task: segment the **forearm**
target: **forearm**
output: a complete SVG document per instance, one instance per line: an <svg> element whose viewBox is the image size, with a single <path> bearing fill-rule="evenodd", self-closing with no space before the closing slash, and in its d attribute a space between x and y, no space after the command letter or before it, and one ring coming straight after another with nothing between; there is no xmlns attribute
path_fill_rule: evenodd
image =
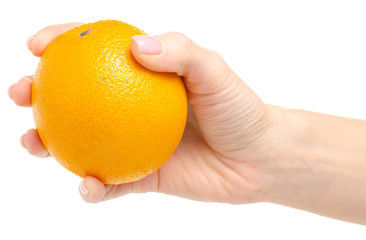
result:
<svg viewBox="0 0 366 240"><path fill-rule="evenodd" d="M338 117L299 110L276 109L275 113L278 138L275 141L272 161L269 165L274 171L266 176L268 187L271 191L268 195L269 201L301 209L330 217L362 224L366 224L366 121Z"/></svg>

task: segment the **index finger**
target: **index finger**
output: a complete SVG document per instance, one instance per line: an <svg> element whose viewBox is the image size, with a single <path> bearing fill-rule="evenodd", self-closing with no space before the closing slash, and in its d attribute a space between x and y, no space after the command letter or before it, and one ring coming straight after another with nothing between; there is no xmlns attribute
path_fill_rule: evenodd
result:
<svg viewBox="0 0 366 240"><path fill-rule="evenodd" d="M39 31L34 35L30 37L27 41L27 46L28 48L35 56L40 57L45 49L49 44L51 42L59 35L75 27L82 25L82 23L76 22L72 22L74 23L60 24L48 26Z"/></svg>

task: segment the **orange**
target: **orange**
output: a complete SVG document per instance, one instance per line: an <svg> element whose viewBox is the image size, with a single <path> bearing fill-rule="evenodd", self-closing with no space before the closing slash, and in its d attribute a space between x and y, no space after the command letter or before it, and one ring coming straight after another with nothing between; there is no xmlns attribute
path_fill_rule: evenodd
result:
<svg viewBox="0 0 366 240"><path fill-rule="evenodd" d="M32 105L35 124L44 145L49 152L59 163L72 172L82 177L89 176L97 177L106 184L119 184L138 180L158 169L170 158L181 140L185 126L187 114L187 100L185 88L182 78L172 73L159 73L148 70L138 63L133 57L130 48L131 36L146 34L134 26L116 20L106 20L83 25L70 30L59 36L49 44L42 56L35 75L32 87Z"/></svg>

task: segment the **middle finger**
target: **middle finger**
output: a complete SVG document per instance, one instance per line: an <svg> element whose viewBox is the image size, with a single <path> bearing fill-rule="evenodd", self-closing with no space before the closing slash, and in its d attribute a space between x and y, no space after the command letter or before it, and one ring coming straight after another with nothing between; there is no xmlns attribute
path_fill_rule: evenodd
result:
<svg viewBox="0 0 366 240"><path fill-rule="evenodd" d="M31 105L31 94L33 77L31 76L25 76L20 79L17 83L10 86L8 90L8 93L11 99L14 101L16 105L21 106L30 107Z"/></svg>

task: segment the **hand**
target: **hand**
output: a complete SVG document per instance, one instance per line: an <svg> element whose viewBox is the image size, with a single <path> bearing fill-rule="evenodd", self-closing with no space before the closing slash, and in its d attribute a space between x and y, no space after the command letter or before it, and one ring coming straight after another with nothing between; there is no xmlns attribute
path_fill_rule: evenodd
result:
<svg viewBox="0 0 366 240"><path fill-rule="evenodd" d="M162 52L146 47L145 37L137 37L132 40L131 50L137 61L147 68L159 72L174 72L183 77L187 90L189 107L187 125L181 142L173 155L161 168L143 179L138 181L119 185L103 185L101 181L91 176L85 178L80 185L81 195L86 202L98 202L118 197L130 193L153 192L159 192L202 201L209 201L233 203L246 203L259 201L264 191L264 182L258 166L263 161L267 146L271 146L273 123L271 109L263 103L227 65L223 59L216 53L199 46L183 35L178 33L168 33L154 38L157 45L162 47ZM50 26L43 29L27 42L29 50L35 55L39 57L50 42L61 33L80 24L80 22L60 25ZM23 78L9 88L9 95L17 105L31 107L31 93L32 75ZM32 155L39 157L50 157L35 129L31 129L20 138L23 145Z"/></svg>
<svg viewBox="0 0 366 240"><path fill-rule="evenodd" d="M219 55L212 51L202 48L180 33L170 33L147 39L141 36L132 37L131 50L137 61L147 68L159 72L174 72L184 77L188 98L188 121L182 140L175 152L167 162L158 170L141 180L125 184L104 186L96 177L88 176L80 184L80 195L88 202L98 202L118 197L130 193L138 193L154 191L202 201L210 201L232 203L248 203L260 201L267 201L301 209L326 216L357 223L366 224L366 193L365 189L366 151L366 121L338 117L304 111L279 108L264 104L227 65ZM29 48L35 56L40 56L48 44L58 35L81 23L71 23L47 27L38 32L27 44ZM31 107L31 89L32 75L23 78L9 88L9 94L16 104ZM31 128L20 140L32 155L48 158L49 154L43 145L36 130Z"/></svg>

